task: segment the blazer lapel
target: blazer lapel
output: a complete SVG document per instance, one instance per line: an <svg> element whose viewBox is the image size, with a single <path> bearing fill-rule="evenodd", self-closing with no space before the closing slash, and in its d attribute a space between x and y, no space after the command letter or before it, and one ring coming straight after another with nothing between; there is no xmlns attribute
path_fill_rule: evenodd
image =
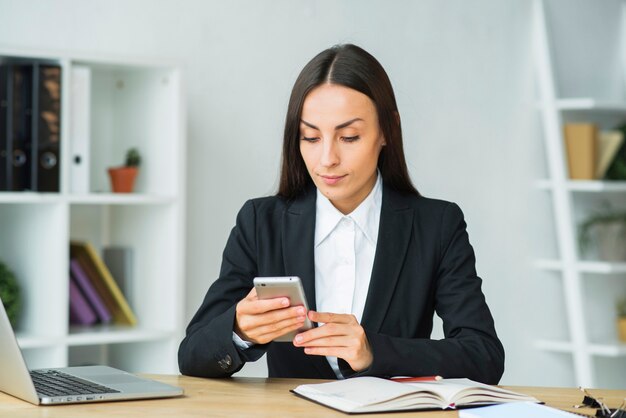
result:
<svg viewBox="0 0 626 418"><path fill-rule="evenodd" d="M409 205L405 196L384 185L381 212L377 245L368 292L361 323L366 328L378 332L381 326L390 303L401 269L405 262L405 258L412 233L413 210Z"/></svg>
<svg viewBox="0 0 626 418"><path fill-rule="evenodd" d="M301 279L310 310L316 310L314 250L314 243L316 208L316 187L310 187L304 195L296 199L287 208L283 216L282 235L282 240L285 274L290 275L298 275ZM321 378L331 378L335 374L324 356L309 356L310 360L319 373Z"/></svg>
<svg viewBox="0 0 626 418"><path fill-rule="evenodd" d="M301 279L310 309L316 310L315 287L314 247L316 191L315 187L309 187L306 193L292 202L286 209L283 216L282 235L282 245L285 275L298 275Z"/></svg>

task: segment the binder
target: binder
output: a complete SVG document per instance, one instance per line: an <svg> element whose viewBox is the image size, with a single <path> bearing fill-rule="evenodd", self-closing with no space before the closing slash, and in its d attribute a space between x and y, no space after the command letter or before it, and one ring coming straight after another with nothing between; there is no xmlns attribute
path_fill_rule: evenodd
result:
<svg viewBox="0 0 626 418"><path fill-rule="evenodd" d="M83 194L89 193L90 189L89 162L90 140L90 103L91 71L89 67L75 66L71 70L71 102L72 114L70 130L71 130L71 154L70 189L72 193Z"/></svg>
<svg viewBox="0 0 626 418"><path fill-rule="evenodd" d="M9 67L5 62L0 62L0 191L5 191L9 190L8 178L9 160L8 143L10 135L10 126L8 125L9 105L10 101L9 94L10 87L9 80Z"/></svg>
<svg viewBox="0 0 626 418"><path fill-rule="evenodd" d="M32 176L32 189L42 192L59 192L60 163L61 95L61 66L35 63L33 74L33 85L37 87L33 89L33 108L36 109L33 125L32 158L31 162Z"/></svg>
<svg viewBox="0 0 626 418"><path fill-rule="evenodd" d="M11 99L10 123L12 128L7 147L10 167L8 173L9 190L17 191L32 190L32 170L31 172L33 110L32 106L33 92L33 64L17 64L12 66L9 72L9 81L11 85Z"/></svg>

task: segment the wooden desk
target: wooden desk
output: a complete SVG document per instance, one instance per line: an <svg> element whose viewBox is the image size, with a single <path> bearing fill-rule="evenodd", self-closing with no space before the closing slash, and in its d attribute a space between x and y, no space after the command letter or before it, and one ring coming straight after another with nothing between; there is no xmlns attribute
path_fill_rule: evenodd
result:
<svg viewBox="0 0 626 418"><path fill-rule="evenodd" d="M349 415L341 413L295 396L289 390L302 383L314 383L319 381L292 379L239 378L223 379L205 379L182 376L152 375L148 377L184 388L185 396L177 398L154 400L98 403L57 406L35 406L0 392L0 417L20 418L24 417L67 418L102 417L121 416L130 418L135 417L279 417L348 417ZM534 396L552 406L560 408L569 408L583 399L578 389L565 388L508 387L513 390ZM363 417L418 417L422 418L435 417L458 417L457 411L423 411L398 413L392 415L368 414ZM610 407L616 407L626 395L626 390L596 390L591 393L603 397Z"/></svg>

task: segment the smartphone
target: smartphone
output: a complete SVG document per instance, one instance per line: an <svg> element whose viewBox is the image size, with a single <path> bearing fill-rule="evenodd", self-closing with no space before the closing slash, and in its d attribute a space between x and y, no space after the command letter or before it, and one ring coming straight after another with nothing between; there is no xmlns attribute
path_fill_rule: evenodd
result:
<svg viewBox="0 0 626 418"><path fill-rule="evenodd" d="M253 281L259 299L269 299L281 297L287 297L290 301L290 306L296 306L303 305L307 313L309 309L300 278L296 276L287 276L285 277L256 277ZM313 328L313 324L307 316L302 327L294 331L277 338L273 341L282 342L292 342L296 334L309 329Z"/></svg>

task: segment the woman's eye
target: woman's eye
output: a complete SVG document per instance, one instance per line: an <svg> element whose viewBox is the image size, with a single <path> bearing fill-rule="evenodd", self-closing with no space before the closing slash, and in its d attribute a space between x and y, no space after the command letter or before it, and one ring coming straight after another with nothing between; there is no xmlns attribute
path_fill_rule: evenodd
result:
<svg viewBox="0 0 626 418"><path fill-rule="evenodd" d="M348 142L352 142L356 141L360 138L357 134L357 136L342 137L343 141Z"/></svg>
<svg viewBox="0 0 626 418"><path fill-rule="evenodd" d="M314 142L318 140L320 138L316 137L307 137L303 136L302 138L301 136L301 140L303 140L309 142Z"/></svg>

